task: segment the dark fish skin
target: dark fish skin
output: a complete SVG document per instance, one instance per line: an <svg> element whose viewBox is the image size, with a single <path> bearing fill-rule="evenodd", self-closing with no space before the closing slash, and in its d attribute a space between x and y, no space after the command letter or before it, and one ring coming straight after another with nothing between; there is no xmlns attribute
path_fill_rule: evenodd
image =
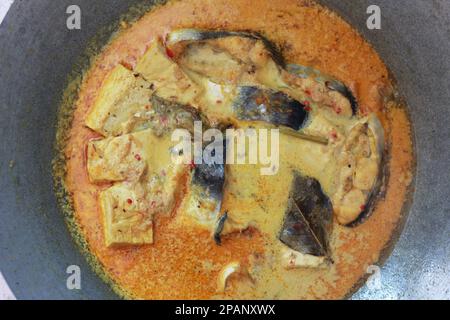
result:
<svg viewBox="0 0 450 320"><path fill-rule="evenodd" d="M223 188L225 181L225 168L224 164L207 164L204 163L196 165L193 176L192 181L193 184L200 186L205 190L205 194L214 199L220 201L222 200L223 192Z"/></svg>
<svg viewBox="0 0 450 320"><path fill-rule="evenodd" d="M194 171L191 183L201 188L203 197L208 198L215 203L215 211L220 214L221 210L221 207L225 182L225 164L221 163L213 163L209 164L204 162L195 166L195 171ZM225 212L217 221L213 235L213 239L217 245L221 245L221 233L228 215ZM226 141L224 138L223 145L223 160L226 156Z"/></svg>
<svg viewBox="0 0 450 320"><path fill-rule="evenodd" d="M161 136L167 134L171 134L174 129L187 129L192 135L194 128L194 121L202 121L205 125L209 125L207 119L193 107L166 100L154 94L150 97L149 101L152 107L148 112L149 114L141 117L136 120L131 129L132 132L135 132L147 129L152 129L157 136Z"/></svg>
<svg viewBox="0 0 450 320"><path fill-rule="evenodd" d="M189 130L193 130L194 125L194 121L202 121L204 128L209 128L210 125L206 118L196 109L192 107L179 104L178 103L166 100L155 95L153 95L150 100L156 115L157 120L163 116L166 119L165 132L171 133L174 129L181 128ZM213 200L216 204L219 210L223 195L223 190L225 182L225 169L224 160L226 156L226 139L223 140L223 154L221 163L205 163L205 160L200 164L195 165L191 183L199 187L202 191L202 196ZM154 130L160 127L159 122L157 121Z"/></svg>
<svg viewBox="0 0 450 320"><path fill-rule="evenodd" d="M331 202L328 197L324 194L318 181L312 178L302 176L296 173L294 179L291 190L289 201L281 231L279 235L279 240L292 249L302 253L320 257L325 256L329 256L328 239L328 235L332 225L332 218L333 212Z"/></svg>
<svg viewBox="0 0 450 320"><path fill-rule="evenodd" d="M351 106L353 117L357 114L359 106L355 97L348 87L337 81L326 81L325 84L330 90L337 91L349 100Z"/></svg>
<svg viewBox="0 0 450 320"><path fill-rule="evenodd" d="M193 121L201 121L202 118L198 110L192 107L185 105L180 104L176 102L170 101L160 97L155 94L153 94L150 99L154 110L159 114L163 115L167 115L171 113L177 113L184 112L189 114Z"/></svg>
<svg viewBox="0 0 450 320"><path fill-rule="evenodd" d="M303 127L309 118L309 113L305 110L304 105L298 101L293 99L284 93L268 89L264 89L252 86L239 87L238 95L233 104L233 109L238 119L242 120L257 121L264 121L279 126L285 126L297 130Z"/></svg>
<svg viewBox="0 0 450 320"><path fill-rule="evenodd" d="M176 102L170 101L162 98L154 94L150 99L150 101L156 114L158 118L165 117L167 122L166 126L168 130L173 130L177 128L188 129L192 134L193 130L195 121L201 121L207 125L207 120L203 116L198 110L190 106L180 104Z"/></svg>
<svg viewBox="0 0 450 320"><path fill-rule="evenodd" d="M352 109L353 115L356 115L358 111L358 104L356 99L351 90L343 83L311 67L294 64L287 64L281 51L275 44L261 34L256 32L244 31L207 30L191 29L182 29L171 32L168 36L168 41L171 43L175 43L183 41L202 41L230 37L242 37L261 41L264 45L274 61L277 65L292 74L303 78L310 77L314 78L314 80L322 84L330 90L337 91L349 100Z"/></svg>
<svg viewBox="0 0 450 320"><path fill-rule="evenodd" d="M311 67L294 64L289 64L285 67L287 71L292 74L299 77L304 78L312 77L317 82L322 84L330 90L339 92L342 95L349 100L351 107L353 115L356 115L358 111L358 104L356 99L352 92L346 85L339 81L325 74L318 70Z"/></svg>
<svg viewBox="0 0 450 320"><path fill-rule="evenodd" d="M228 217L228 213L226 211L218 220L216 224L216 225L213 236L214 240L217 245L221 245L221 234L223 230L225 223Z"/></svg>
<svg viewBox="0 0 450 320"><path fill-rule="evenodd" d="M203 196L212 200L216 203L216 210L220 211L220 207L223 197L223 191L225 183L225 163L206 163L204 161L200 164L195 165L194 173L193 174L191 183L201 188ZM223 141L223 149L222 162L226 159L226 138Z"/></svg>
<svg viewBox="0 0 450 320"><path fill-rule="evenodd" d="M286 64L283 55L275 44L259 33L255 32L245 31L236 31L214 30L186 29L181 29L173 32L169 34L167 39L169 43L175 43L183 41L204 41L208 40L224 38L229 37L240 37L252 39L261 41L271 55L273 59L279 66L284 67Z"/></svg>

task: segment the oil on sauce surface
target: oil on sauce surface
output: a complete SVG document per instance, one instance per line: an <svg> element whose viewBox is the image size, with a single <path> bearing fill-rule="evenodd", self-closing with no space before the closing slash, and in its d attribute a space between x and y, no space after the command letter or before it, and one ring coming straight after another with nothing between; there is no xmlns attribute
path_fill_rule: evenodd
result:
<svg viewBox="0 0 450 320"><path fill-rule="evenodd" d="M411 179L410 171L413 164L413 155L408 118L404 110L395 106L385 107L382 99L391 89L386 68L373 49L347 24L334 14L310 1L285 0L281 1L222 0L208 1L187 0L171 2L152 11L132 26L124 26L120 33L98 58L84 80L75 112L66 153L67 159L67 171L66 184L73 197L76 218L92 252L97 256L106 273L128 297L152 299L263 298L343 298L365 273L368 266L376 262L391 236L401 215L401 211ZM218 295L216 285L217 276L221 268L231 261L247 263L249 259L257 259L278 248L266 245L266 237L254 230L228 236L221 247L215 245L209 232L193 228L182 228L173 222L173 217L156 217L155 240L153 245L114 249L105 247L101 215L97 200L99 192L107 186L92 185L87 177L85 148L88 141L98 136L84 126L86 115L105 76L118 62L133 66L154 39L162 37L171 30L184 27L229 29L234 30L255 30L261 32L274 42L281 44L287 61L312 66L345 82L353 90L363 112L375 112L381 120L386 131L389 149L389 179L384 197L378 202L375 212L367 222L353 229L335 225L331 240L335 261L331 267L323 269L300 269L287 271L267 261L262 268L255 287L232 282L225 295ZM272 183L259 185L259 194L265 197L278 189L269 199L278 199L279 194L285 194L284 170L280 170L280 176L273 178L281 183L277 186ZM269 210L279 211L280 201L264 201ZM241 190L252 191L252 182L240 179Z"/></svg>

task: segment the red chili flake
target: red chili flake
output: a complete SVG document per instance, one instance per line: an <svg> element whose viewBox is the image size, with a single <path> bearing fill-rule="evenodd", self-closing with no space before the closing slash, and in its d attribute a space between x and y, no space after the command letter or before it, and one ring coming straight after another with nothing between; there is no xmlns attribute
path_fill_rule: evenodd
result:
<svg viewBox="0 0 450 320"><path fill-rule="evenodd" d="M340 107L335 107L335 111L338 115L339 114L342 112L342 108Z"/></svg>
<svg viewBox="0 0 450 320"><path fill-rule="evenodd" d="M308 112L310 112L312 109L310 105L310 102L309 101L305 101L303 102L304 106L304 110Z"/></svg>
<svg viewBox="0 0 450 320"><path fill-rule="evenodd" d="M166 53L169 58L173 58L175 55L173 51L171 49L167 48L166 49Z"/></svg>
<svg viewBox="0 0 450 320"><path fill-rule="evenodd" d="M259 96L255 99L256 104L259 105L263 104L264 102L264 98Z"/></svg>
<svg viewBox="0 0 450 320"><path fill-rule="evenodd" d="M162 116L161 118L161 122L163 125L167 125L168 123L168 117L166 116Z"/></svg>
<svg viewBox="0 0 450 320"><path fill-rule="evenodd" d="M332 130L330 133L330 135L333 139L337 139L337 135L336 131Z"/></svg>
<svg viewBox="0 0 450 320"><path fill-rule="evenodd" d="M189 167L191 170L195 169L196 166L193 160L192 160L189 165Z"/></svg>
<svg viewBox="0 0 450 320"><path fill-rule="evenodd" d="M121 65L127 69L131 71L133 70L133 66L130 62L126 61L121 61Z"/></svg>
<svg viewBox="0 0 450 320"><path fill-rule="evenodd" d="M84 164L86 164L88 160L89 155L88 154L89 146L87 143L84 148L83 157ZM95 149L94 144L91 145L94 147L94 151Z"/></svg>
<svg viewBox="0 0 450 320"><path fill-rule="evenodd" d="M127 198L127 202L130 206L133 202L133 201L130 197L128 200Z"/></svg>
<svg viewBox="0 0 450 320"><path fill-rule="evenodd" d="M312 94L310 89L306 89L305 91L306 95L311 96Z"/></svg>
<svg viewBox="0 0 450 320"><path fill-rule="evenodd" d="M136 153L135 158L137 161L141 161L141 157L138 153L137 155Z"/></svg>
<svg viewBox="0 0 450 320"><path fill-rule="evenodd" d="M363 211L365 210L366 206L364 204L360 206L360 210Z"/></svg>
<svg viewBox="0 0 450 320"><path fill-rule="evenodd" d="M368 110L363 106L361 106L360 111L361 115L363 116L367 116L368 112Z"/></svg>

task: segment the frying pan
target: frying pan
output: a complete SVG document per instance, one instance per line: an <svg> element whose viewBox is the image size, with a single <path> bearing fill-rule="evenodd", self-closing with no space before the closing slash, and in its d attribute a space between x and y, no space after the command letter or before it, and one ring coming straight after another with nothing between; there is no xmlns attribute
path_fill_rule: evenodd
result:
<svg viewBox="0 0 450 320"><path fill-rule="evenodd" d="M115 299L115 294L91 270L70 237L59 209L53 188L51 163L53 156L58 106L69 75L74 70L81 70L87 47L98 48L105 43L120 17L131 10L132 14L139 15L137 8L150 8L154 2L138 0L124 1L114 0L16 0L0 28L0 271L18 299ZM375 48L397 79L399 90L407 101L413 125L417 163L414 195L404 209L405 228L400 225L390 247L385 251L385 258L393 250L381 270L381 287L377 289L364 286L352 296L357 299L372 298L396 298L403 299L450 298L449 285L450 263L450 189L448 185L450 169L450 58L450 3L445 0L358 0L322 0L323 4L333 9L360 31ZM82 29L70 31L66 28L66 7L75 3L82 8ZM366 8L372 4L380 5L382 17L382 30L368 30L366 26ZM67 290L66 285L68 265L77 265L81 267L82 290Z"/></svg>

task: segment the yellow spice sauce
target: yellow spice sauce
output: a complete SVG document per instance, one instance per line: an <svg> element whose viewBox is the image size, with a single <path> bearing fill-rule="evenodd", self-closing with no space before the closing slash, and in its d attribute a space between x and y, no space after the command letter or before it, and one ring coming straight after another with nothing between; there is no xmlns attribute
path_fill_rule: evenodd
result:
<svg viewBox="0 0 450 320"><path fill-rule="evenodd" d="M117 291L129 298L156 299L262 298L297 299L336 299L345 297L365 273L368 266L377 262L399 222L412 178L411 171L414 165L410 123L403 107L384 98L391 96L394 89L388 75L388 70L372 47L342 19L327 9L311 1L289 0L211 0L170 1L165 5L156 7L131 26L124 27L99 56L85 76L75 108L73 121L66 149L67 165L66 186L72 196L76 219L92 253L97 257L105 273L115 284ZM346 228L335 223L331 237L334 264L324 268L287 270L275 261L281 244L275 240L281 225L294 169L319 178L325 192L332 192L333 186L327 176L327 169L318 171L305 160L304 154L312 150L308 142L296 142L281 136L279 172L273 176L261 176L258 166L249 165L235 166L229 170L229 184L223 204L228 209L253 218L258 226L239 233L231 233L224 236L222 245L218 246L213 242L209 231L177 222L177 216L182 215L181 202L170 216L156 216L154 226L154 244L116 248L106 248L98 199L99 192L110 186L91 184L87 175L85 150L87 143L98 135L85 126L86 116L104 79L112 68L120 62L133 67L153 41L177 28L252 30L260 32L283 48L283 54L288 62L311 66L344 82L355 93L362 114L375 113L381 121L385 130L389 156L387 160L388 178L383 197L377 203L375 211L366 222L354 228ZM224 293L217 292L217 277L221 269L231 261L240 261L243 265L258 264L260 269L254 283L232 280Z"/></svg>

